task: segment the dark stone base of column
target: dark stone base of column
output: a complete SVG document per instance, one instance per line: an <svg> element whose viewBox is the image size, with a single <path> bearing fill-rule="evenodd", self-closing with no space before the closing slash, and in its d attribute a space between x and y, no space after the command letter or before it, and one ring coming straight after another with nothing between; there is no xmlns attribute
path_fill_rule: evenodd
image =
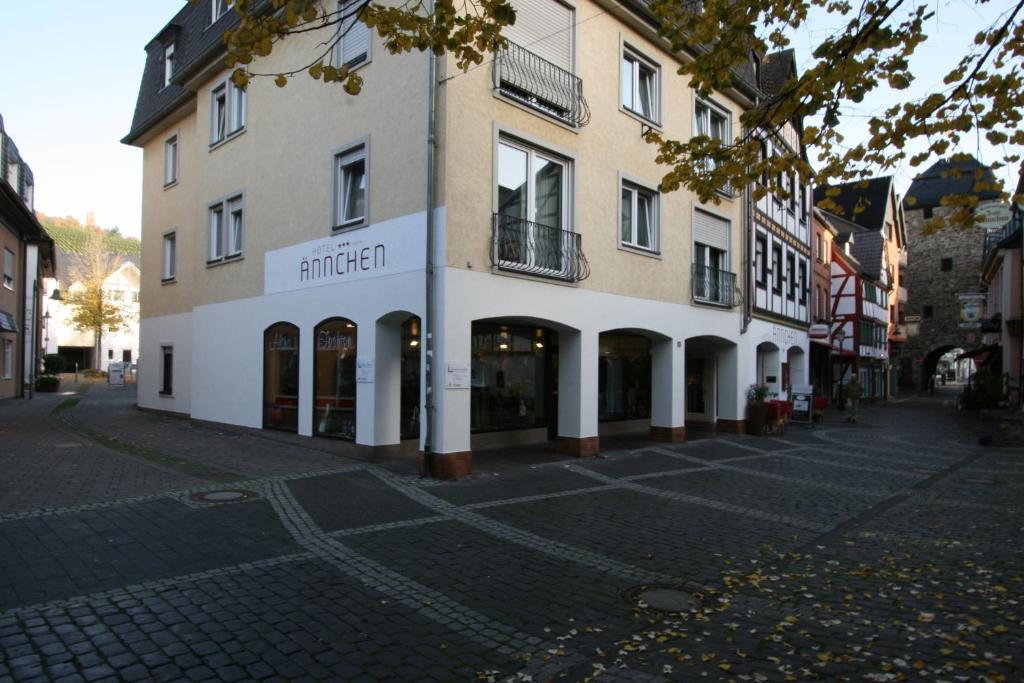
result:
<svg viewBox="0 0 1024 683"><path fill-rule="evenodd" d="M747 429L746 420L736 420L718 419L716 425L716 430L719 432L737 434L747 434Z"/></svg>
<svg viewBox="0 0 1024 683"><path fill-rule="evenodd" d="M672 427L667 427L651 426L650 429L651 438L656 441L668 443L680 443L685 441L686 437L686 426Z"/></svg>
<svg viewBox="0 0 1024 683"><path fill-rule="evenodd" d="M467 451L451 453L432 453L433 472L427 473L425 455L422 451L417 454L418 469L420 476L431 476L438 479L454 479L472 474L473 468L473 462L472 451Z"/></svg>
<svg viewBox="0 0 1024 683"><path fill-rule="evenodd" d="M600 452L600 441L598 436L579 438L558 436L558 449L564 454L579 458L594 457Z"/></svg>

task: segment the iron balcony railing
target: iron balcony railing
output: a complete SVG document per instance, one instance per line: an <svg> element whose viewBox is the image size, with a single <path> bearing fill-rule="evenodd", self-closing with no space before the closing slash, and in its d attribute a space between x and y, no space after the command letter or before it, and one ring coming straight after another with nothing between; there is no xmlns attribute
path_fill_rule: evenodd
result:
<svg viewBox="0 0 1024 683"><path fill-rule="evenodd" d="M506 41L506 46L495 53L493 75L494 85L502 94L539 110L574 127L584 127L590 120L590 112L583 95L582 80L570 72L542 58L517 44Z"/></svg>
<svg viewBox="0 0 1024 683"><path fill-rule="evenodd" d="M735 306L736 275L730 272L694 263L692 274L692 291L693 299L698 302L730 307Z"/></svg>
<svg viewBox="0 0 1024 683"><path fill-rule="evenodd" d="M581 235L574 232L540 224L514 217L493 213L491 243L491 264L501 269L575 282L588 278L591 270L581 248Z"/></svg>

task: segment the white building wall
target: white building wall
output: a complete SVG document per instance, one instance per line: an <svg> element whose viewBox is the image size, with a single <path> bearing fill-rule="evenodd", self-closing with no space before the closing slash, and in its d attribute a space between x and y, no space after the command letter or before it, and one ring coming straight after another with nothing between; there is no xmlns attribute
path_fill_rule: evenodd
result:
<svg viewBox="0 0 1024 683"><path fill-rule="evenodd" d="M193 314L186 313L143 319L140 324L140 338L143 351L138 360L138 405L143 408L189 414L193 395L191 366L194 347L193 336ZM161 346L174 346L173 385L173 395L165 396L159 394L162 368ZM237 395L237 388L228 395Z"/></svg>

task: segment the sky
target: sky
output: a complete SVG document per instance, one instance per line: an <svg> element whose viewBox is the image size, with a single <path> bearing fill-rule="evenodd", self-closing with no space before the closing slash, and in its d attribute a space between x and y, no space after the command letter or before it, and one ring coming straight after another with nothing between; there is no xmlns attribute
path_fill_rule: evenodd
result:
<svg viewBox="0 0 1024 683"><path fill-rule="evenodd" d="M36 178L35 203L37 211L58 216L72 215L83 221L88 211L94 212L96 223L106 228L119 227L124 235L140 236L142 163L141 150L119 143L129 130L145 59L144 47L184 4L184 0L0 0L0 65L0 109L6 133L12 137Z"/></svg>
<svg viewBox="0 0 1024 683"><path fill-rule="evenodd" d="M3 13L0 32L0 111L7 131L36 175L36 210L55 216L72 215L82 221L91 210L98 225L108 228L118 226L124 235L140 235L142 163L141 150L118 142L129 130L145 59L144 46L184 4L184 0L0 0ZM934 3L935 17L928 22L928 34L934 39L921 47L912 64L918 78L910 93L918 97L932 91L958 56L962 55L977 31L1011 6L1010 0L993 0L981 6L966 0L940 0ZM895 95L883 91L844 111L842 132L852 141L865 134L867 115L881 111L906 93ZM820 11L793 41L799 64L806 64L814 45L828 34L835 21ZM964 149L990 164L1001 152L986 143ZM903 192L919 169L901 168L897 173L897 188ZM1012 191L1016 171L1006 170L999 175ZM52 20L59 11L60 21Z"/></svg>

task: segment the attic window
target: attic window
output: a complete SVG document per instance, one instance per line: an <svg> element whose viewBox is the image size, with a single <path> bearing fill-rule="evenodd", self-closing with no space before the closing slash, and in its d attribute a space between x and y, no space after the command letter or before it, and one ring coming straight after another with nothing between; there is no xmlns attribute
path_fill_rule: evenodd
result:
<svg viewBox="0 0 1024 683"><path fill-rule="evenodd" d="M163 87L170 85L174 70L174 58L175 46L173 42L165 47L164 56L164 78Z"/></svg>
<svg viewBox="0 0 1024 683"><path fill-rule="evenodd" d="M755 52L751 52L751 57L754 74L755 83L758 89L763 89L761 77L761 61Z"/></svg>
<svg viewBox="0 0 1024 683"><path fill-rule="evenodd" d="M224 15L233 4L234 0L212 0L211 7L211 24L216 22L220 17Z"/></svg>

